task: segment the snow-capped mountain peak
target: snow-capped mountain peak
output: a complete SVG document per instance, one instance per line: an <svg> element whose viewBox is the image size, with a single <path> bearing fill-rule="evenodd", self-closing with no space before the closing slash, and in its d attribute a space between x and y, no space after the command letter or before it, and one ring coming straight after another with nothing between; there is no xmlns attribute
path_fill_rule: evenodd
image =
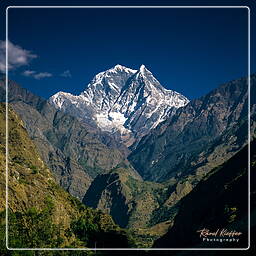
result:
<svg viewBox="0 0 256 256"><path fill-rule="evenodd" d="M141 71L139 72L144 72L146 68L144 64L142 64L139 69Z"/></svg>
<svg viewBox="0 0 256 256"><path fill-rule="evenodd" d="M119 64L118 64L114 66L114 69L122 69L127 68Z"/></svg>
<svg viewBox="0 0 256 256"><path fill-rule="evenodd" d="M119 64L115 65L112 69L109 70L114 70L118 72L119 71L121 70L122 71L136 73L137 71L138 70L134 70L126 67Z"/></svg>
<svg viewBox="0 0 256 256"><path fill-rule="evenodd" d="M148 74L152 74L146 67L144 64L142 64L137 72L143 75Z"/></svg>
<svg viewBox="0 0 256 256"><path fill-rule="evenodd" d="M165 89L147 68L142 64L138 70L134 70L119 64L109 69L96 75L81 94L77 96L68 93L60 92L52 96L48 101L57 108L67 112L87 122L93 122L101 129L112 133L116 136L120 136L122 141L128 146L138 141L141 137L145 135L153 128L170 116L174 114L177 108L182 107L189 102L187 98L180 94L174 91Z"/></svg>

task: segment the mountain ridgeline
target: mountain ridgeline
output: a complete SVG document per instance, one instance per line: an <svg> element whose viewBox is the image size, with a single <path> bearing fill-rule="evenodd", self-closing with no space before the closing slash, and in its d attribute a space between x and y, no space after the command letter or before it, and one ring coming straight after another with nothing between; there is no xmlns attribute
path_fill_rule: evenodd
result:
<svg viewBox="0 0 256 256"><path fill-rule="evenodd" d="M45 100L33 94L12 81L9 81L9 102L12 107L24 122L26 128L32 140L37 146L41 156L44 161L52 171L60 185L69 191L72 195L82 199L93 178L104 170L109 170L125 160L125 154L126 148L106 134L84 123L82 123L74 117L57 110ZM5 80L0 80L0 97L1 101L5 101Z"/></svg>
<svg viewBox="0 0 256 256"><path fill-rule="evenodd" d="M214 167L219 165L239 151L247 142L248 136L247 125L248 127L248 87L247 78L242 78L225 84L212 91L205 96L192 101L184 107L177 110L176 114L160 124L141 140L138 146L129 156L129 160L142 177L147 180L156 181L164 181L172 178L179 179L185 176L192 175L203 176ZM250 97L255 98L255 83L256 76L252 74L251 81L252 88ZM255 109L255 102L252 101L251 109ZM252 113L255 118L255 112Z"/></svg>

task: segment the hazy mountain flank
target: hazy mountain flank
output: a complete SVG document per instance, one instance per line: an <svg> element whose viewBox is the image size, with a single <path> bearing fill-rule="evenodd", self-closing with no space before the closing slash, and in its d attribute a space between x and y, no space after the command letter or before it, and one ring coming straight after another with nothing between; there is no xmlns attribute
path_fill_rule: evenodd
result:
<svg viewBox="0 0 256 256"><path fill-rule="evenodd" d="M75 118L62 112L58 111L45 100L37 96L22 88L14 82L9 81L9 100L10 104L19 115L23 121L26 128L31 138L37 146L41 156L44 161L52 171L60 184L73 195L82 199L92 179L103 170L108 170L114 167L125 159L124 154L119 151L117 143L106 135L104 143L102 143L100 131L80 122ZM1 99L4 100L5 90L5 84L3 79L0 83L0 90Z"/></svg>

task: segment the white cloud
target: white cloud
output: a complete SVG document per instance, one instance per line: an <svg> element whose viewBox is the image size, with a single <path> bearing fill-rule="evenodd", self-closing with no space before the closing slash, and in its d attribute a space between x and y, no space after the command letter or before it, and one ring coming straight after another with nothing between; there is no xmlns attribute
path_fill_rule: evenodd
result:
<svg viewBox="0 0 256 256"><path fill-rule="evenodd" d="M52 77L52 74L47 72L42 72L35 74L33 77L36 79L40 79L48 77Z"/></svg>
<svg viewBox="0 0 256 256"><path fill-rule="evenodd" d="M22 73L22 74L27 77L32 77L38 80L49 77L52 77L52 74L47 72L38 72L31 70L27 70Z"/></svg>
<svg viewBox="0 0 256 256"><path fill-rule="evenodd" d="M27 70L23 72L23 75L29 77L29 76L33 76L36 72L31 70Z"/></svg>
<svg viewBox="0 0 256 256"><path fill-rule="evenodd" d="M71 78L72 76L70 70L68 70L64 71L61 75L60 73L60 76L68 78Z"/></svg>
<svg viewBox="0 0 256 256"><path fill-rule="evenodd" d="M9 41L8 42L8 68L9 70L13 70L21 66L23 66L28 65L31 60L34 59L38 57L37 55L33 54L29 51L24 49L21 47L17 45L15 45ZM0 40L0 71L4 73L6 68L5 66L6 50L6 41L4 41Z"/></svg>

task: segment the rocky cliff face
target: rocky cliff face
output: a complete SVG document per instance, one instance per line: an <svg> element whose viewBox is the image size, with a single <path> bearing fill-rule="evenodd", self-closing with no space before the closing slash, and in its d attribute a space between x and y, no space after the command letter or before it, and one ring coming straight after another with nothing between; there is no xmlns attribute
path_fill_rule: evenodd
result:
<svg viewBox="0 0 256 256"><path fill-rule="evenodd" d="M20 116L29 134L33 141L37 146L42 158L54 174L61 185L73 195L82 199L91 181L96 175L104 170L110 170L125 159L124 154L117 149L120 145L107 135L102 135L98 130L78 121L76 118L57 110L46 101L39 97L22 88L11 80L9 83L9 100L10 104ZM5 92L5 84L3 80L0 83L2 99ZM101 142L104 136L104 143Z"/></svg>
<svg viewBox="0 0 256 256"><path fill-rule="evenodd" d="M174 114L177 109L187 104L189 99L174 91L165 89L147 68L143 64L139 70L133 70L117 64L115 67L104 72L98 73L88 85L84 92L77 96L63 92L59 92L50 98L49 102L57 108L82 119L86 122L95 124L103 130L111 133L118 137L128 146L132 145L154 128L168 117Z"/></svg>
<svg viewBox="0 0 256 256"><path fill-rule="evenodd" d="M239 151L246 142L248 138L247 125L248 127L248 89L247 78L243 78L235 80L221 86L200 99L194 100L184 107L177 110L176 114L162 123L148 135L144 137L136 148L129 157L131 163L144 179L155 181L163 181L171 178L180 179L191 174L202 178L208 171L222 163ZM252 98L256 98L255 89L256 75L251 76ZM252 109L255 109L255 103L252 101Z"/></svg>

